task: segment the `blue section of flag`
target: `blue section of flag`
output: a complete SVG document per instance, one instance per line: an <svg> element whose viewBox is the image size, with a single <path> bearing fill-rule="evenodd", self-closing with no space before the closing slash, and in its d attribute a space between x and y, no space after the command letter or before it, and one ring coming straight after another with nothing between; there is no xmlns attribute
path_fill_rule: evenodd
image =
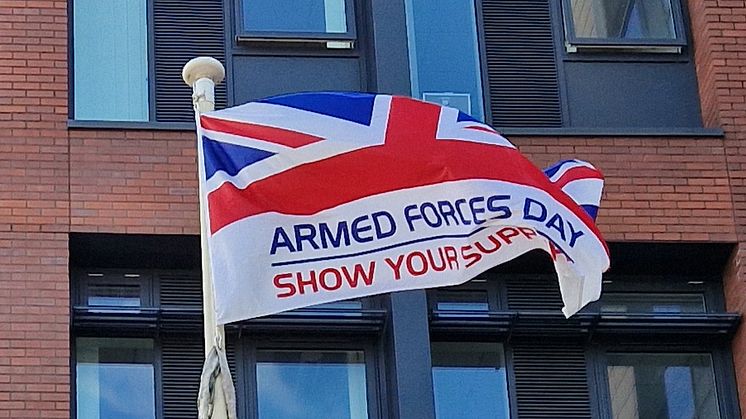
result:
<svg viewBox="0 0 746 419"><path fill-rule="evenodd" d="M568 160L564 160L560 161L549 167L543 170L546 176L551 178L551 177L559 171L564 165L569 163L576 162L576 160L572 159Z"/></svg>
<svg viewBox="0 0 746 419"><path fill-rule="evenodd" d="M260 102L286 106L335 117L368 126L370 126L375 95L364 93L353 93L319 92L317 93L309 93L285 95L272 97L260 100Z"/></svg>
<svg viewBox="0 0 746 419"><path fill-rule="evenodd" d="M580 205L583 210L590 215L590 217L594 220L596 219L599 208L598 206L588 205Z"/></svg>
<svg viewBox="0 0 746 419"><path fill-rule="evenodd" d="M457 122L469 121L473 122L482 123L473 117L461 111L460 110L457 118Z"/></svg>
<svg viewBox="0 0 746 419"><path fill-rule="evenodd" d="M277 154L271 152L246 146L242 146L216 141L203 136L203 145L205 165L206 179L211 178L217 171L223 171L231 176L235 176L239 171L247 166Z"/></svg>

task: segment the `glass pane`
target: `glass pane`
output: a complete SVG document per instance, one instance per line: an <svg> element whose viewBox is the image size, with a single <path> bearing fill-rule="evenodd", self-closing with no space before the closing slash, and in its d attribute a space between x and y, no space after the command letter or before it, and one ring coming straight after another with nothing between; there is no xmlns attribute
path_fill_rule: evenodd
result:
<svg viewBox="0 0 746 419"><path fill-rule="evenodd" d="M346 11L345 0L243 0L242 4L243 10L243 27L245 31L256 32L343 33L347 32Z"/></svg>
<svg viewBox="0 0 746 419"><path fill-rule="evenodd" d="M406 0L408 41L411 73L412 95L439 104L456 108L479 120L484 121L480 63L476 27L474 0Z"/></svg>
<svg viewBox="0 0 746 419"><path fill-rule="evenodd" d="M506 371L502 345L495 343L434 342L431 347L433 380L436 414L437 419L494 419L509 418Z"/></svg>
<svg viewBox="0 0 746 419"><path fill-rule="evenodd" d="M351 299L347 300L325 303L319 304L307 307L307 309L336 310L362 310L362 301L355 299Z"/></svg>
<svg viewBox="0 0 746 419"><path fill-rule="evenodd" d="M282 350L258 350L257 355L257 386L259 419L368 419L367 392L364 351Z"/></svg>
<svg viewBox="0 0 746 419"><path fill-rule="evenodd" d="M99 338L77 338L76 343L76 402L78 419L140 419L155 418L155 398L153 341L149 339Z"/></svg>
<svg viewBox="0 0 746 419"><path fill-rule="evenodd" d="M705 313L705 307L704 296L700 294L661 294L663 293L649 294L615 293L605 293L601 299L601 312L624 313L657 313L664 314L687 313Z"/></svg>
<svg viewBox="0 0 746 419"><path fill-rule="evenodd" d="M578 38L615 39L675 39L676 35L671 0L571 0L571 4L575 34Z"/></svg>
<svg viewBox="0 0 746 419"><path fill-rule="evenodd" d="M720 417L710 354L617 354L608 354L608 365L607 370L613 419L679 419L683 418L702 419L716 419Z"/></svg>
<svg viewBox="0 0 746 419"><path fill-rule="evenodd" d="M436 309L443 311L458 311L485 312L489 311L488 296L486 291L481 291L477 290L471 291L451 291L438 291Z"/></svg>
<svg viewBox="0 0 746 419"><path fill-rule="evenodd" d="M87 120L147 121L149 117L148 96L147 0L75 0L73 4L74 34L74 107L75 119Z"/></svg>
<svg viewBox="0 0 746 419"><path fill-rule="evenodd" d="M88 286L88 291L87 306L117 307L141 307L140 288L138 285L116 285L96 284Z"/></svg>

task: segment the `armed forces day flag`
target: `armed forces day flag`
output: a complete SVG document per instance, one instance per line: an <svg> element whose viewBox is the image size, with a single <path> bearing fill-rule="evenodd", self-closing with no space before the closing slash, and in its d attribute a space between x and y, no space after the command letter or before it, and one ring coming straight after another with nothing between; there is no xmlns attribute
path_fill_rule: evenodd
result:
<svg viewBox="0 0 746 419"><path fill-rule="evenodd" d="M609 266L608 249L594 223L603 184L601 173L588 163L568 159L542 172L492 128L455 109L403 97L357 93L306 93L274 97L201 115L198 129L203 163L202 188L209 215L208 240L218 323L222 324L317 304L395 291L460 284L486 270L534 249L544 249L554 261L565 306L563 311L568 317L601 295L601 275Z"/></svg>

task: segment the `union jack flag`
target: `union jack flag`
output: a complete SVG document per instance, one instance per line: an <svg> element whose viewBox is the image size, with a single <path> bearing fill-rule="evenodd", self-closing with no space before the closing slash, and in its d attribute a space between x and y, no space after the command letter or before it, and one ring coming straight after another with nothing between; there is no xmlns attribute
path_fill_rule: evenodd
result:
<svg viewBox="0 0 746 419"><path fill-rule="evenodd" d="M457 110L404 97L358 93L323 93L282 95L199 116L199 132L202 163L202 198L207 204L209 219L209 243L219 323L223 323L320 303L398 290L457 284L532 249L545 249L554 258L568 316L599 296L601 273L608 268L608 250L594 222L600 201L603 177L592 165L576 160L565 160L541 172L494 129Z"/></svg>

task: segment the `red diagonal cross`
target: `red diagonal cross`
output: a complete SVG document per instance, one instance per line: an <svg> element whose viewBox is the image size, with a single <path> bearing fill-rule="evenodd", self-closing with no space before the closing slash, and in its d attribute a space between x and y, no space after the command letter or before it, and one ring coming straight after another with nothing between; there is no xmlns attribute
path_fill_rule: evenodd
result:
<svg viewBox="0 0 746 419"><path fill-rule="evenodd" d="M547 177L516 150L508 147L458 140L435 140L441 107L406 98L394 97L391 103L385 143L333 156L323 160L300 165L253 183L241 190L228 182L209 194L210 227L213 233L231 223L249 216L270 212L292 215L309 215L369 196L450 181L473 179L500 180L556 192L554 198L570 209L578 207L569 197L551 185ZM584 212L578 208L575 212L596 233L596 228Z"/></svg>

